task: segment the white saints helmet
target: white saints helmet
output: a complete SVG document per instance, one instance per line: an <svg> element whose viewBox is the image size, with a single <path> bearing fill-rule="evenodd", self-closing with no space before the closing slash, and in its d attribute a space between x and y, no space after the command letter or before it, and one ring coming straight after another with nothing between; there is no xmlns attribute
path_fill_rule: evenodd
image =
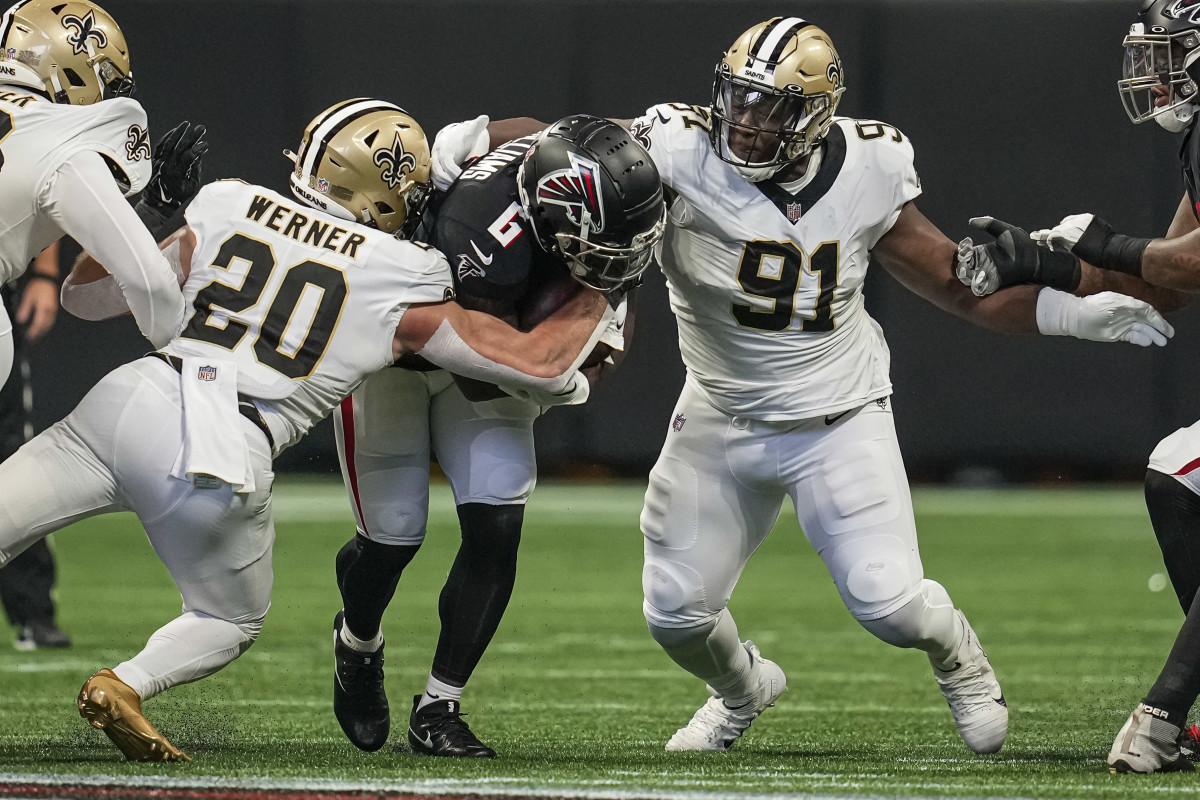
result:
<svg viewBox="0 0 1200 800"><path fill-rule="evenodd" d="M429 196L430 182L430 150L424 132L414 119L397 105L375 99L357 98L337 103L319 114L306 128L298 153L284 152L296 163L290 181L293 193L307 204L340 218L407 236L416 228Z"/></svg>

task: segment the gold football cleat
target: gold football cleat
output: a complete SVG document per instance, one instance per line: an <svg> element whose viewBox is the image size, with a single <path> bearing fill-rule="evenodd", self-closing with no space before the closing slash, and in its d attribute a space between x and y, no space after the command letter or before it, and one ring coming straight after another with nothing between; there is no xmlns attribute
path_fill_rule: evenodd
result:
<svg viewBox="0 0 1200 800"><path fill-rule="evenodd" d="M120 680L112 670L104 669L91 676L82 687L77 702L80 714L91 726L102 730L130 761L149 762L173 761L190 762L191 758L170 743L143 714L140 707L140 697L134 689Z"/></svg>

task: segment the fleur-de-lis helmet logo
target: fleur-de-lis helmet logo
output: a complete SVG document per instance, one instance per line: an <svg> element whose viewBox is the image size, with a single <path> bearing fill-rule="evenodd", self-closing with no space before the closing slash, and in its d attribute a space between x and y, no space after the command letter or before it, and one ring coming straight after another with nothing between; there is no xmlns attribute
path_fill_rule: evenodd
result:
<svg viewBox="0 0 1200 800"><path fill-rule="evenodd" d="M90 11L82 18L76 15L64 15L61 19L62 25L70 31L66 39L67 43L71 45L75 55L87 53L89 40L93 40L98 47L102 48L108 45L107 34L96 26L94 11Z"/></svg>
<svg viewBox="0 0 1200 800"><path fill-rule="evenodd" d="M375 165L382 166L381 179L387 183L389 189L393 189L403 181L405 173L409 173L415 170L418 166L416 158L413 154L406 152L399 132L397 132L391 148L382 148L374 152L373 161Z"/></svg>
<svg viewBox="0 0 1200 800"><path fill-rule="evenodd" d="M139 161L143 159L152 159L152 151L149 140L148 130L138 125L131 125L127 133L128 138L125 147L130 161Z"/></svg>

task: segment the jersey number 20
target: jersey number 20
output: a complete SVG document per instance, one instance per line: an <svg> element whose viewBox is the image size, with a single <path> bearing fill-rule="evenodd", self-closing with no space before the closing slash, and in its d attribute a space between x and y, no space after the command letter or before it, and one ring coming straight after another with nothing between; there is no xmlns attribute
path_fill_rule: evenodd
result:
<svg viewBox="0 0 1200 800"><path fill-rule="evenodd" d="M269 304L253 346L254 353L259 362L292 379L301 379L309 376L323 355L340 317L347 293L346 277L340 270L311 260L306 260L287 268L281 284ZM235 260L246 262L249 266L239 288L215 279L200 290L193 304L197 310L181 335L186 338L208 342L229 350L235 349L249 330L249 325L227 318L222 328L213 323L215 308L234 313L245 312L258 304L276 263L270 245L236 233L223 242L213 263L214 268L228 271ZM307 286L320 290L320 299L300 342L284 348L283 340Z"/></svg>
<svg viewBox="0 0 1200 800"><path fill-rule="evenodd" d="M760 310L747 304L732 303L732 313L742 327L768 331L782 331L791 327L798 311L803 320L800 329L806 332L826 332L834 329L831 307L838 277L839 247L838 242L825 242L808 257L808 268L804 253L791 242L769 241L751 241L745 246L738 270L737 281L746 295L772 300L772 310ZM804 274L815 276L817 282L816 301L811 309L796 309L796 294Z"/></svg>

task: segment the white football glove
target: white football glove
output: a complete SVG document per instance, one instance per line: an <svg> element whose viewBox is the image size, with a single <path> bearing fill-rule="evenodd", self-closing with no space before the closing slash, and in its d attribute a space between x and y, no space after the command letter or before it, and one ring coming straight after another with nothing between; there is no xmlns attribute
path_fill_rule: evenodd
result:
<svg viewBox="0 0 1200 800"><path fill-rule="evenodd" d="M436 134L431 150L431 179L436 189L443 191L447 189L462 172L462 164L471 158L483 155L489 151L490 139L486 128L490 121L488 115L481 115L475 119L461 122L452 123L444 127Z"/></svg>
<svg viewBox="0 0 1200 800"><path fill-rule="evenodd" d="M1052 229L1044 229L1036 231L1030 234L1031 238L1040 245L1047 247L1058 252L1071 252L1093 219L1094 215L1090 213L1085 213L1067 216Z"/></svg>
<svg viewBox="0 0 1200 800"><path fill-rule="evenodd" d="M1144 347L1154 344L1163 347L1174 333L1173 327L1149 304L1116 292L1105 292L1085 297L1079 297L1047 287L1038 294L1036 316L1039 331L1045 335L1067 335L1082 339L1103 342L1127 342Z"/></svg>

